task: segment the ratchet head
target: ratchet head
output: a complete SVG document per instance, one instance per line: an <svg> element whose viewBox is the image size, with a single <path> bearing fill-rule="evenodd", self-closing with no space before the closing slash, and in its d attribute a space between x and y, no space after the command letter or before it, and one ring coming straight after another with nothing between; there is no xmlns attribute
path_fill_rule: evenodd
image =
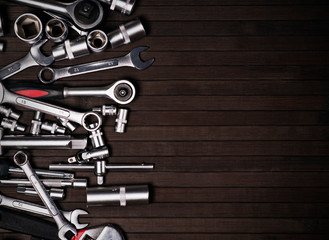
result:
<svg viewBox="0 0 329 240"><path fill-rule="evenodd" d="M82 229L87 227L89 225L87 224L80 224L79 221L79 215L84 215L88 214L88 212L82 209L76 209L70 212L69 221L78 229Z"/></svg>
<svg viewBox="0 0 329 240"><path fill-rule="evenodd" d="M54 58L51 54L51 56L46 56L42 53L41 48L48 40L47 39L43 39L33 45L30 50L30 53L36 63L42 66L48 66L54 62Z"/></svg>
<svg viewBox="0 0 329 240"><path fill-rule="evenodd" d="M128 55L130 58L133 65L133 67L137 68L139 70L143 70L149 67L155 60L154 58L150 59L146 61L143 61L140 56L140 53L147 50L150 47L142 46L140 47L138 47L132 50Z"/></svg>
<svg viewBox="0 0 329 240"><path fill-rule="evenodd" d="M135 97L136 93L136 90L134 86L130 81L126 80L119 80L113 84L107 89L106 94L108 97L112 99L116 102L120 104L127 104L131 102Z"/></svg>

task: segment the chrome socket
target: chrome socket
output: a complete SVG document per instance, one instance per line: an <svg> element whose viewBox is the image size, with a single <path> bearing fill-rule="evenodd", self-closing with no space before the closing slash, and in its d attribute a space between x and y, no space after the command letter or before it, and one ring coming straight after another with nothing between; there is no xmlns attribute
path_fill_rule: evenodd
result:
<svg viewBox="0 0 329 240"><path fill-rule="evenodd" d="M124 133L125 131L126 126L127 122L128 114L128 110L126 109L119 109L116 120L115 121L116 123L115 128L115 132L120 133Z"/></svg>
<svg viewBox="0 0 329 240"><path fill-rule="evenodd" d="M12 118L16 120L20 119L21 113L14 111L12 108L4 106L5 105L0 105L0 114L1 114L7 117Z"/></svg>
<svg viewBox="0 0 329 240"><path fill-rule="evenodd" d="M105 3L109 5L110 5L110 9L113 11L117 11L123 13L121 14L130 15L134 7L135 1L136 0L98 0Z"/></svg>
<svg viewBox="0 0 329 240"><path fill-rule="evenodd" d="M92 145L93 149L105 146L105 143L103 138L103 134L101 130L99 129L98 129L94 131L91 131L89 137L91 141ZM92 125L91 123L90 128L94 128L95 127L93 123Z"/></svg>
<svg viewBox="0 0 329 240"><path fill-rule="evenodd" d="M0 125L5 129L8 129L13 132L13 131L17 131L24 132L26 128L26 126L22 124L17 122L17 120L10 119L6 118L3 118Z"/></svg>
<svg viewBox="0 0 329 240"><path fill-rule="evenodd" d="M14 31L17 37L23 41L29 44L33 44L37 42L42 38L43 34L43 26L41 20L35 15L30 13L27 13L23 14L17 18L14 24Z"/></svg>
<svg viewBox="0 0 329 240"><path fill-rule="evenodd" d="M89 55L90 53L88 46L86 42L86 38L85 37L81 37L74 40L67 40L63 43L56 45L52 48L52 54L55 59L55 61L58 61L66 59L73 59L84 56Z"/></svg>
<svg viewBox="0 0 329 240"><path fill-rule="evenodd" d="M47 38L53 42L57 43L62 42L67 38L68 34L68 28L65 22L60 19L55 18L50 20L46 23L45 30L45 31Z"/></svg>
<svg viewBox="0 0 329 240"><path fill-rule="evenodd" d="M108 38L106 34L103 31L99 30L94 30L90 32L87 37L87 44L89 48L92 52L96 52L96 53L104 51L108 46Z"/></svg>
<svg viewBox="0 0 329 240"><path fill-rule="evenodd" d="M122 206L137 204L149 204L149 190L148 185L129 185L127 186L121 186L103 187L99 187L87 188L87 201L88 207L92 206L117 205Z"/></svg>
<svg viewBox="0 0 329 240"><path fill-rule="evenodd" d="M104 105L100 106L102 107L94 107L92 110L92 111L101 113L104 116L113 116L117 115L117 107L113 105L108 105L110 106Z"/></svg>
<svg viewBox="0 0 329 240"><path fill-rule="evenodd" d="M3 18L0 14L0 37L3 37L4 35L3 22Z"/></svg>
<svg viewBox="0 0 329 240"><path fill-rule="evenodd" d="M40 134L41 132L42 118L44 114L38 111L36 111L33 119L31 122L30 133L35 136Z"/></svg>
<svg viewBox="0 0 329 240"><path fill-rule="evenodd" d="M146 36L146 32L140 20L136 19L121 25L119 25L119 28L107 34L111 47L114 48L134 42Z"/></svg>
<svg viewBox="0 0 329 240"><path fill-rule="evenodd" d="M57 118L60 123L63 127L65 127L71 131L72 132L74 132L77 127L78 126L76 126L68 120L66 119L61 118Z"/></svg>
<svg viewBox="0 0 329 240"><path fill-rule="evenodd" d="M65 134L66 129L67 128L63 127L60 126L56 123L45 122L41 124L41 130L43 130L51 133L52 134Z"/></svg>
<svg viewBox="0 0 329 240"><path fill-rule="evenodd" d="M64 189L58 188L51 188L47 190L48 193L53 200L63 200L65 197L65 193ZM24 194L30 196L37 196L38 198L38 193L36 192L34 188L25 187L19 186L21 187L17 187L17 193Z"/></svg>

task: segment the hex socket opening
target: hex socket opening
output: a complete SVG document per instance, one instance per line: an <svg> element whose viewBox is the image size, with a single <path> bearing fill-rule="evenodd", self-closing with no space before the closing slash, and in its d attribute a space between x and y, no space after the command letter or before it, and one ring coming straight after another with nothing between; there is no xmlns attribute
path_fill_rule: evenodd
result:
<svg viewBox="0 0 329 240"><path fill-rule="evenodd" d="M52 19L47 22L45 29L46 34L49 39L55 42L60 42L65 40L68 34L68 30L66 25L62 20L58 19Z"/></svg>
<svg viewBox="0 0 329 240"><path fill-rule="evenodd" d="M14 27L15 33L17 37L26 42L31 44L36 42L41 39L42 35L42 32L43 28L42 23L39 18L35 15L33 14L27 13L18 17L15 22Z"/></svg>
<svg viewBox="0 0 329 240"><path fill-rule="evenodd" d="M106 34L103 31L99 30L94 30L88 34L87 41L88 47L94 52L100 52L106 49L106 48L108 44L108 38Z"/></svg>

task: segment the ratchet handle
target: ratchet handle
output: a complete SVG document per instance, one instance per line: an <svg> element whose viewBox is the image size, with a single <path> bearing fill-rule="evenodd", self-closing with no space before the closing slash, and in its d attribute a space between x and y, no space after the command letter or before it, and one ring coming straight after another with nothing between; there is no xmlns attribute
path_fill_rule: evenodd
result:
<svg viewBox="0 0 329 240"><path fill-rule="evenodd" d="M43 85L29 82L19 82L9 81L4 83L5 87L10 91L19 95L35 99L43 100L44 99L63 99L64 97L63 92L64 94L64 86L58 86L54 85L44 86Z"/></svg>
<svg viewBox="0 0 329 240"><path fill-rule="evenodd" d="M58 240L58 230L56 224L30 215L7 209L0 207L0 228L29 235L36 237L40 239L51 240Z"/></svg>

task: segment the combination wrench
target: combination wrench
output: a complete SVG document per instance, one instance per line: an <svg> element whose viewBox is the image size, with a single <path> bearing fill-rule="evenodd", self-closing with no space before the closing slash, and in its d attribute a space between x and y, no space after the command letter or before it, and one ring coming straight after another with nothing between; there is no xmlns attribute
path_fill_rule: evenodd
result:
<svg viewBox="0 0 329 240"><path fill-rule="evenodd" d="M69 97L105 97L111 99L119 104L128 104L134 99L136 94L136 90L134 86L130 81L126 80L119 80L110 85L97 87L69 87L58 85L51 85L47 86L34 83L30 82L20 81L11 81L4 83L7 89L19 95L41 100L46 99L61 99Z"/></svg>
<svg viewBox="0 0 329 240"><path fill-rule="evenodd" d="M8 78L13 75L27 68L40 65L43 66L48 66L53 63L55 59L54 58L53 56L45 56L41 51L41 47L48 41L45 39L36 43L31 47L29 52L26 56L21 59L14 62L0 69L0 80L2 80Z"/></svg>
<svg viewBox="0 0 329 240"><path fill-rule="evenodd" d="M5 0L7 1L16 3L43 10L57 13L62 16L71 19L79 28L84 29L91 29L95 27L100 24L103 18L104 14L103 8L100 3L96 0L77 0L73 2L67 3L51 0Z"/></svg>
<svg viewBox="0 0 329 240"><path fill-rule="evenodd" d="M43 206L33 203L5 196L0 194L0 205L19 210L27 212L33 213L44 216L51 217L50 213L49 213L48 209ZM72 211L62 211L61 209L61 212L65 218L67 220L74 225L78 229L82 229L88 226L88 224L80 224L79 221L79 215L84 215L88 214L88 212L84 210L80 209L76 209Z"/></svg>
<svg viewBox="0 0 329 240"><path fill-rule="evenodd" d="M49 67L45 67L40 70L38 77L41 82L45 84L50 84L54 82L59 79L99 71L117 68L122 67L130 67L135 68L139 70L143 70L151 66L155 59L153 58L146 61L143 61L140 56L140 53L149 49L145 45L140 47L134 48L131 52L126 55L121 57L104 60L89 63L61 68L56 69Z"/></svg>
<svg viewBox="0 0 329 240"><path fill-rule="evenodd" d="M23 170L44 204L49 212L49 213L56 223L58 228L58 237L63 240L69 240L76 235L77 235L77 231L75 227L65 219L63 215L59 210L52 199L51 199L44 186L30 165L28 157L26 153L22 151L18 151L14 156L13 159L16 165L17 165Z"/></svg>

